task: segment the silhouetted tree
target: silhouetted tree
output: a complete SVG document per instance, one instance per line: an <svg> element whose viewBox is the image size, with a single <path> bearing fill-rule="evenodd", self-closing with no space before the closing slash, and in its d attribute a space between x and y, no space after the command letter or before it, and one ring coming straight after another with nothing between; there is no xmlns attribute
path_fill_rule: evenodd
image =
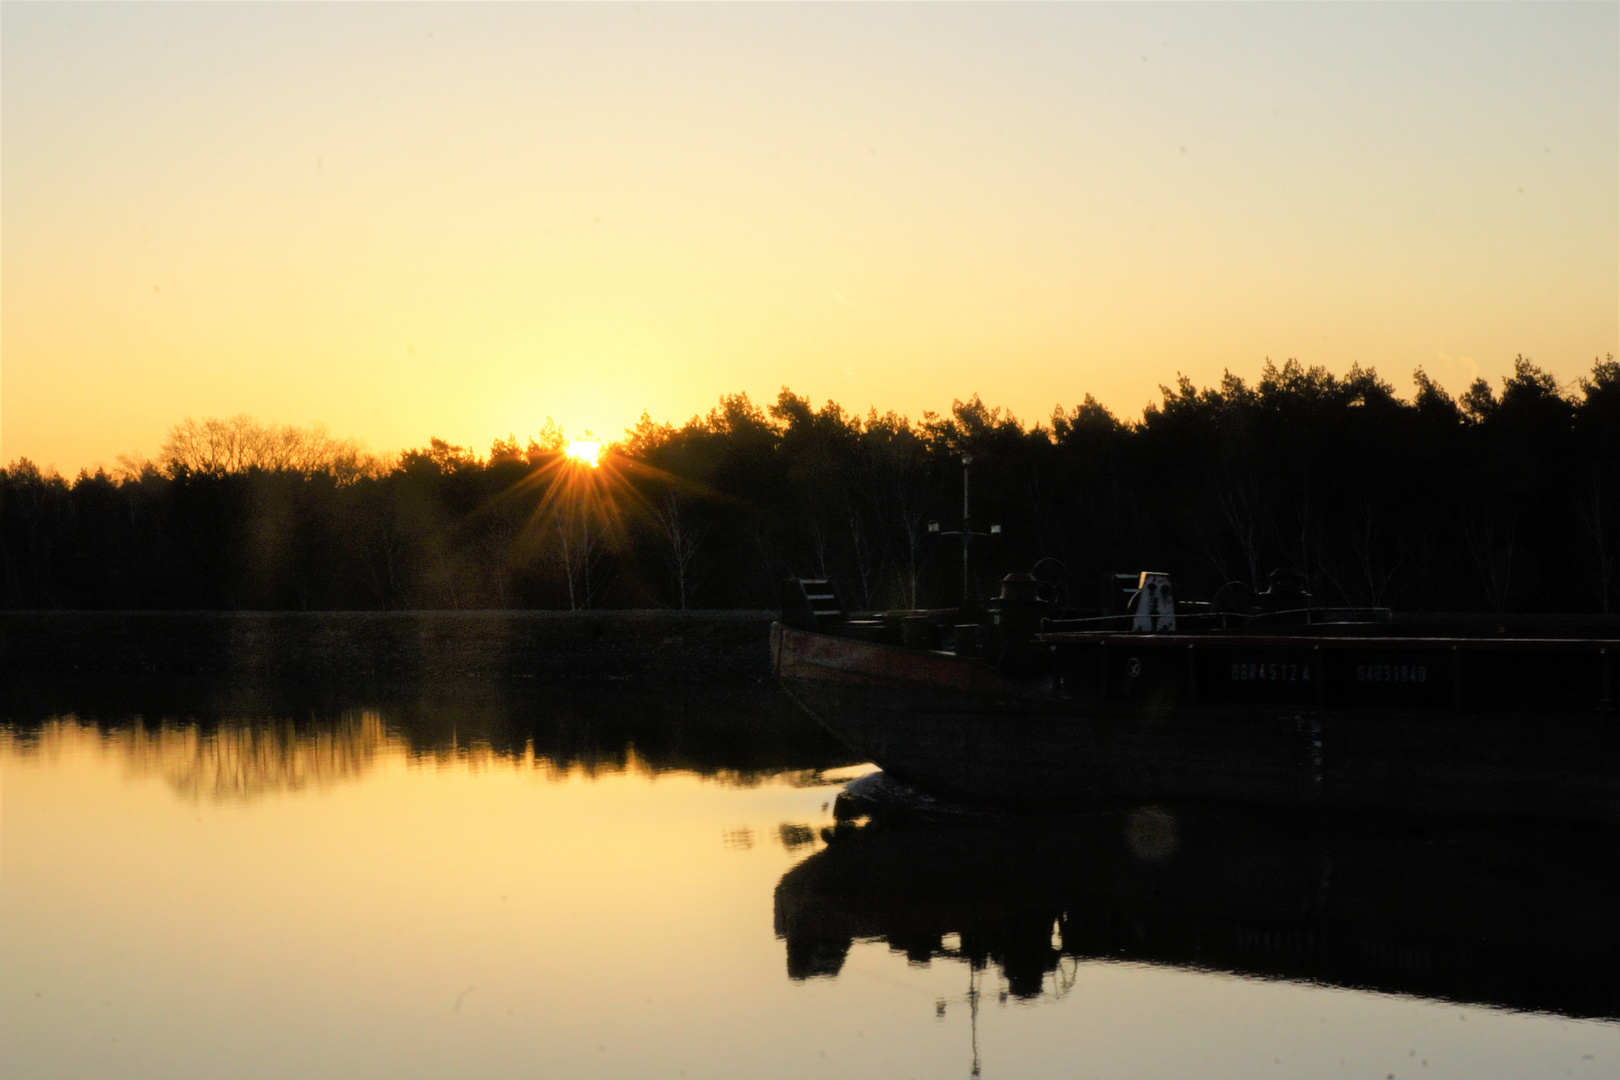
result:
<svg viewBox="0 0 1620 1080"><path fill-rule="evenodd" d="M1149 567L1174 573L1183 595L1211 594L1232 578L1257 586L1274 566L1301 570L1319 600L1425 609L1614 611L1620 598L1620 364L1608 356L1568 388L1522 355L1498 389L1479 379L1454 398L1419 369L1408 401L1368 368L1337 375L1293 361L1266 363L1254 384L1229 373L1213 388L1178 379L1136 422L1122 422L1091 397L1032 426L974 396L917 420L813 404L785 387L767 409L735 394L680 426L642 419L594 470L565 463L563 433L550 419L533 437L496 439L485 456L436 438L386 464L317 428L273 427L243 417L176 424L158 461L124 460L120 470L62 478L21 459L0 471L0 606L65 608L220 607L286 609L691 606L744 607L772 606L783 574L828 573L857 605L913 607L956 603L961 567L957 542L927 533L928 520L959 521L963 454L974 455L974 521L1003 524L1001 537L974 547L979 592L1038 561L1083 604L1108 602L1097 589L1111 571Z"/></svg>

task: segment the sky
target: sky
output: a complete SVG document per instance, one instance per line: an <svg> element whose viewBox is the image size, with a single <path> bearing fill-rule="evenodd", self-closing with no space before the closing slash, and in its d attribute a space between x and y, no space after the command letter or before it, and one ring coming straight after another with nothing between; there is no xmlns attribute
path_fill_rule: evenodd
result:
<svg viewBox="0 0 1620 1080"><path fill-rule="evenodd" d="M424 445L433 435L483 451L495 437L532 435L551 416L571 433L616 436L643 413L677 424L735 391L769 402L784 385L815 400L919 416L976 393L1032 422L1089 394L1131 418L1181 373L1204 385L1290 358L1336 371L1371 365L1406 394L1418 366L1456 393L1480 375L1496 382L1521 353L1571 383L1620 342L1620 4L527 5L509 4L6 4L0 5L0 463L24 457L67 473L157 451L174 422L247 413L267 422L322 425L383 452Z"/></svg>

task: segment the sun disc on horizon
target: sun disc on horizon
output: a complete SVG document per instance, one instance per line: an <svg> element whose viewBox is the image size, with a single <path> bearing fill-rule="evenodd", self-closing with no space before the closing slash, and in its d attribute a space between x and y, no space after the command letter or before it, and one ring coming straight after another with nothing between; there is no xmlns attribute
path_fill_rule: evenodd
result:
<svg viewBox="0 0 1620 1080"><path fill-rule="evenodd" d="M602 449L601 442L593 440L573 440L568 446L566 453L567 458L575 462L594 468L599 465Z"/></svg>

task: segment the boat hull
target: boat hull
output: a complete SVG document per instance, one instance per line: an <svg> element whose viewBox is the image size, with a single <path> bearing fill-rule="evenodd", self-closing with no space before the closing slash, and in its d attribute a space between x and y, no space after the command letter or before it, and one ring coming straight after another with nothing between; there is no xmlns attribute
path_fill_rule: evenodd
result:
<svg viewBox="0 0 1620 1080"><path fill-rule="evenodd" d="M899 779L946 797L1014 806L1055 807L1094 802L1201 799L1285 806L1410 811L1620 822L1620 726L1611 712L1536 713L1414 708L1325 708L1293 703L1180 704L1150 695L1134 700L1074 697L1048 683L1024 686L1006 682L983 662L846 639L778 625L772 631L773 666L786 692L839 739Z"/></svg>

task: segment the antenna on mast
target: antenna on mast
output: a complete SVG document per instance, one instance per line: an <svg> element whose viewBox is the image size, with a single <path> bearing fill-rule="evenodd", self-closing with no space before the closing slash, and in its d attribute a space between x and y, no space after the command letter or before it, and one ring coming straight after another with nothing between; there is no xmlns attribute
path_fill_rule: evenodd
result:
<svg viewBox="0 0 1620 1080"><path fill-rule="evenodd" d="M1001 524L992 524L987 532L975 532L972 527L970 470L975 458L971 453L964 453L962 457L963 479L962 528L958 530L941 530L937 521L929 521L927 532L943 536L959 536L962 544L962 598L961 609L964 613L975 606L972 599L971 544L974 539L1001 534Z"/></svg>

